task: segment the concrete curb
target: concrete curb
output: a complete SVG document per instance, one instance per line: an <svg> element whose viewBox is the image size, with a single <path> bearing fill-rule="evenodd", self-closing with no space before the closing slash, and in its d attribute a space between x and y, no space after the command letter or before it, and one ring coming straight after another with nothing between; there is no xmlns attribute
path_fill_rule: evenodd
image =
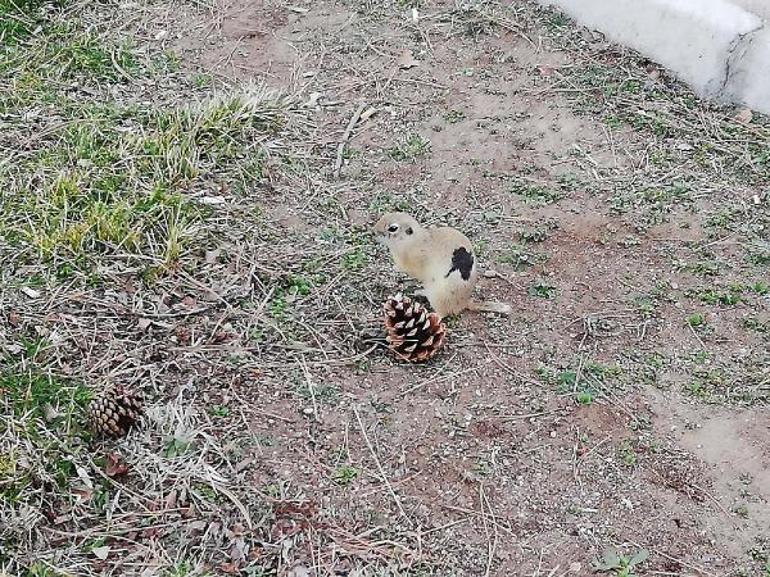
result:
<svg viewBox="0 0 770 577"><path fill-rule="evenodd" d="M542 4L556 6L587 27L601 31L611 40L632 48L669 69L701 96L719 101L743 104L763 113L770 114L770 29L764 16L746 9L738 3L751 7L751 3L746 0L539 0Z"/></svg>

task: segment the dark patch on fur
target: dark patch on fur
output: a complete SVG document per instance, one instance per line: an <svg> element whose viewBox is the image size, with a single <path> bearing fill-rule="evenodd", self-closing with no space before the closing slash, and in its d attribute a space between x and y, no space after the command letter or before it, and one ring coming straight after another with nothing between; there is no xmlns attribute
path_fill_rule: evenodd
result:
<svg viewBox="0 0 770 577"><path fill-rule="evenodd" d="M469 280L472 272L474 261L474 256L463 247L459 247L453 252L452 261L452 266L446 276L447 278L455 270L459 271L463 280Z"/></svg>

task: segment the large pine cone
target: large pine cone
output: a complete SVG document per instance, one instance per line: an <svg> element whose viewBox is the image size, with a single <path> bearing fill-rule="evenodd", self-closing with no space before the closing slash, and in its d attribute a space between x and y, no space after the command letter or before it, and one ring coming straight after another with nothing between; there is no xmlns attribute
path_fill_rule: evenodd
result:
<svg viewBox="0 0 770 577"><path fill-rule="evenodd" d="M115 385L103 391L92 400L88 410L90 423L95 433L112 437L121 437L126 435L131 427L136 423L143 411L143 398L140 392L126 390L122 385Z"/></svg>
<svg viewBox="0 0 770 577"><path fill-rule="evenodd" d="M413 301L408 297L398 294L388 298L384 304L386 336L390 349L403 359L412 362L419 362L427 360L434 356L444 343L445 337L445 328L440 318L436 313L427 311L421 304Z"/></svg>

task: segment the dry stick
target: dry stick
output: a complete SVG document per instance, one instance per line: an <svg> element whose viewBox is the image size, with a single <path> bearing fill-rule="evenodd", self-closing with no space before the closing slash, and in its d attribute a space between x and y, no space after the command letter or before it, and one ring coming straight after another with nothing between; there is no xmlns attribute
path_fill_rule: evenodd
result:
<svg viewBox="0 0 770 577"><path fill-rule="evenodd" d="M484 491L483 482L479 487L479 492L480 504L482 512L482 520L487 537L488 545L488 557L485 575L485 577L489 577L496 553L499 537L497 530L497 523L493 511ZM485 505L489 515L492 520L494 532L494 540L490 540L489 526L487 520L487 514L484 514Z"/></svg>
<svg viewBox="0 0 770 577"><path fill-rule="evenodd" d="M339 180L342 165L345 147L350 139L354 128L360 118L366 107L366 104L361 104L351 118L346 128L341 141L338 146L334 172L334 177Z"/></svg>
<svg viewBox="0 0 770 577"><path fill-rule="evenodd" d="M701 347L703 351L707 351L707 349L703 341L697 333L691 323L687 322L687 325L690 331L696 340L697 340Z"/></svg>
<svg viewBox="0 0 770 577"><path fill-rule="evenodd" d="M702 487L693 483L690 483L691 487L699 491L704 495L710 499L720 510L726 517L732 518L733 516L716 498L716 497Z"/></svg>
<svg viewBox="0 0 770 577"><path fill-rule="evenodd" d="M381 479L388 489L390 494L397 506L401 515L408 523L413 528L414 524L405 511L398 496L393 489L391 484L385 473L380 461L370 441L363 423L357 408L353 405L353 410L363 437L379 471Z"/></svg>
<svg viewBox="0 0 770 577"><path fill-rule="evenodd" d="M400 399L407 395L425 387L430 384L436 384L467 373L478 371L480 367L479 366L475 366L456 372L447 374L446 370L438 374L399 393L396 398ZM451 362L456 356L455 354L454 356L448 360Z"/></svg>
<svg viewBox="0 0 770 577"><path fill-rule="evenodd" d="M510 374L524 382L536 386L541 386L541 384L527 377L506 363L492 352L487 343L483 343L490 358L499 366Z"/></svg>
<svg viewBox="0 0 770 577"><path fill-rule="evenodd" d="M319 420L318 407L315 392L315 386L313 382L312 377L306 363L304 355L301 355L300 362L311 398L313 407L313 418L317 423Z"/></svg>
<svg viewBox="0 0 770 577"><path fill-rule="evenodd" d="M464 513L470 516L479 517L485 516L492 519L489 519L496 527L515 539L519 538L510 528L503 525L492 515L488 512L484 511L479 511L450 505L442 504L441 507L447 510Z"/></svg>

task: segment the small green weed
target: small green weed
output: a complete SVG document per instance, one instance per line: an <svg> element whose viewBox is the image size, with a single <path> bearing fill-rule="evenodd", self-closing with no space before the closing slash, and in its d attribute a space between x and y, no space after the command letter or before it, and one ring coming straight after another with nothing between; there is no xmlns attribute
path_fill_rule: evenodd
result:
<svg viewBox="0 0 770 577"><path fill-rule="evenodd" d="M519 231L519 238L524 243L539 243L547 240L550 232L550 227L531 227Z"/></svg>
<svg viewBox="0 0 770 577"><path fill-rule="evenodd" d="M359 471L354 467L346 465L345 466L341 466L334 470L332 474L332 480L337 484L343 486L349 485L351 483L358 477Z"/></svg>
<svg viewBox="0 0 770 577"><path fill-rule="evenodd" d="M347 252L342 258L341 264L343 268L351 272L357 272L364 268L368 261L368 256L362 247L354 247L351 251Z"/></svg>
<svg viewBox="0 0 770 577"><path fill-rule="evenodd" d="M688 325L694 328L702 327L705 323L705 317L700 313L693 313L687 317L686 321Z"/></svg>
<svg viewBox="0 0 770 577"><path fill-rule="evenodd" d="M706 288L686 291L688 296L697 298L703 303L711 305L718 305L726 307L734 306L740 303L742 299L743 286L730 286L727 290L720 290L713 288Z"/></svg>
<svg viewBox="0 0 770 577"><path fill-rule="evenodd" d="M770 243L758 241L749 246L746 252L745 257L746 261L751 264L758 267L763 267L770 266Z"/></svg>
<svg viewBox="0 0 770 577"><path fill-rule="evenodd" d="M652 226L667 222L670 214L679 207L690 207L693 201L689 183L675 183L662 187L620 190L609 199L611 209L618 214L634 214L633 224L638 231L643 232Z"/></svg>
<svg viewBox="0 0 770 577"><path fill-rule="evenodd" d="M444 119L450 124L454 124L460 122L466 118L465 112L458 110L453 109L444 116Z"/></svg>
<svg viewBox="0 0 770 577"><path fill-rule="evenodd" d="M212 416L221 417L226 417L230 415L230 410L228 407L221 405L214 405L209 408L209 412Z"/></svg>
<svg viewBox="0 0 770 577"><path fill-rule="evenodd" d="M430 141L418 134L409 134L397 144L388 150L388 154L393 160L402 161L414 160L428 154L430 150Z"/></svg>
<svg viewBox="0 0 770 577"><path fill-rule="evenodd" d="M194 440L180 437L173 436L166 439L163 450L163 456L170 460L184 455L193 451L196 447Z"/></svg>
<svg viewBox="0 0 770 577"><path fill-rule="evenodd" d="M763 281L758 281L746 287L753 293L760 296L764 296L770 294L770 285Z"/></svg>
<svg viewBox="0 0 770 577"><path fill-rule="evenodd" d="M757 333L770 337L770 321L763 321L756 317L750 317L742 320L742 325L746 328Z"/></svg>
<svg viewBox="0 0 770 577"><path fill-rule="evenodd" d="M528 288L527 292L529 296L547 299L553 299L557 291L556 287L544 280L539 280Z"/></svg>
<svg viewBox="0 0 770 577"><path fill-rule="evenodd" d="M563 192L552 189L523 180L515 180L509 186L509 191L514 194L522 198L526 202L540 204L552 204L557 202L563 198Z"/></svg>
<svg viewBox="0 0 770 577"><path fill-rule="evenodd" d="M318 402L323 402L333 404L338 402L341 390L337 386L329 383L313 384L311 385L303 381L296 386L296 391L299 396L306 401L314 399Z"/></svg>
<svg viewBox="0 0 770 577"><path fill-rule="evenodd" d="M496 258L497 262L510 265L517 271L548 261L547 255L531 251L525 244L514 244L508 249Z"/></svg>
<svg viewBox="0 0 770 577"><path fill-rule="evenodd" d="M637 577L634 572L637 566L641 564L648 559L649 555L646 550L641 550L629 558L616 552L611 550L604 553L602 558L598 559L593 562L593 567L595 571L612 573L613 577Z"/></svg>
<svg viewBox="0 0 770 577"><path fill-rule="evenodd" d="M637 455L632 444L627 440L623 440L619 446L617 452L619 458L626 466L630 467L634 467L637 463Z"/></svg>

